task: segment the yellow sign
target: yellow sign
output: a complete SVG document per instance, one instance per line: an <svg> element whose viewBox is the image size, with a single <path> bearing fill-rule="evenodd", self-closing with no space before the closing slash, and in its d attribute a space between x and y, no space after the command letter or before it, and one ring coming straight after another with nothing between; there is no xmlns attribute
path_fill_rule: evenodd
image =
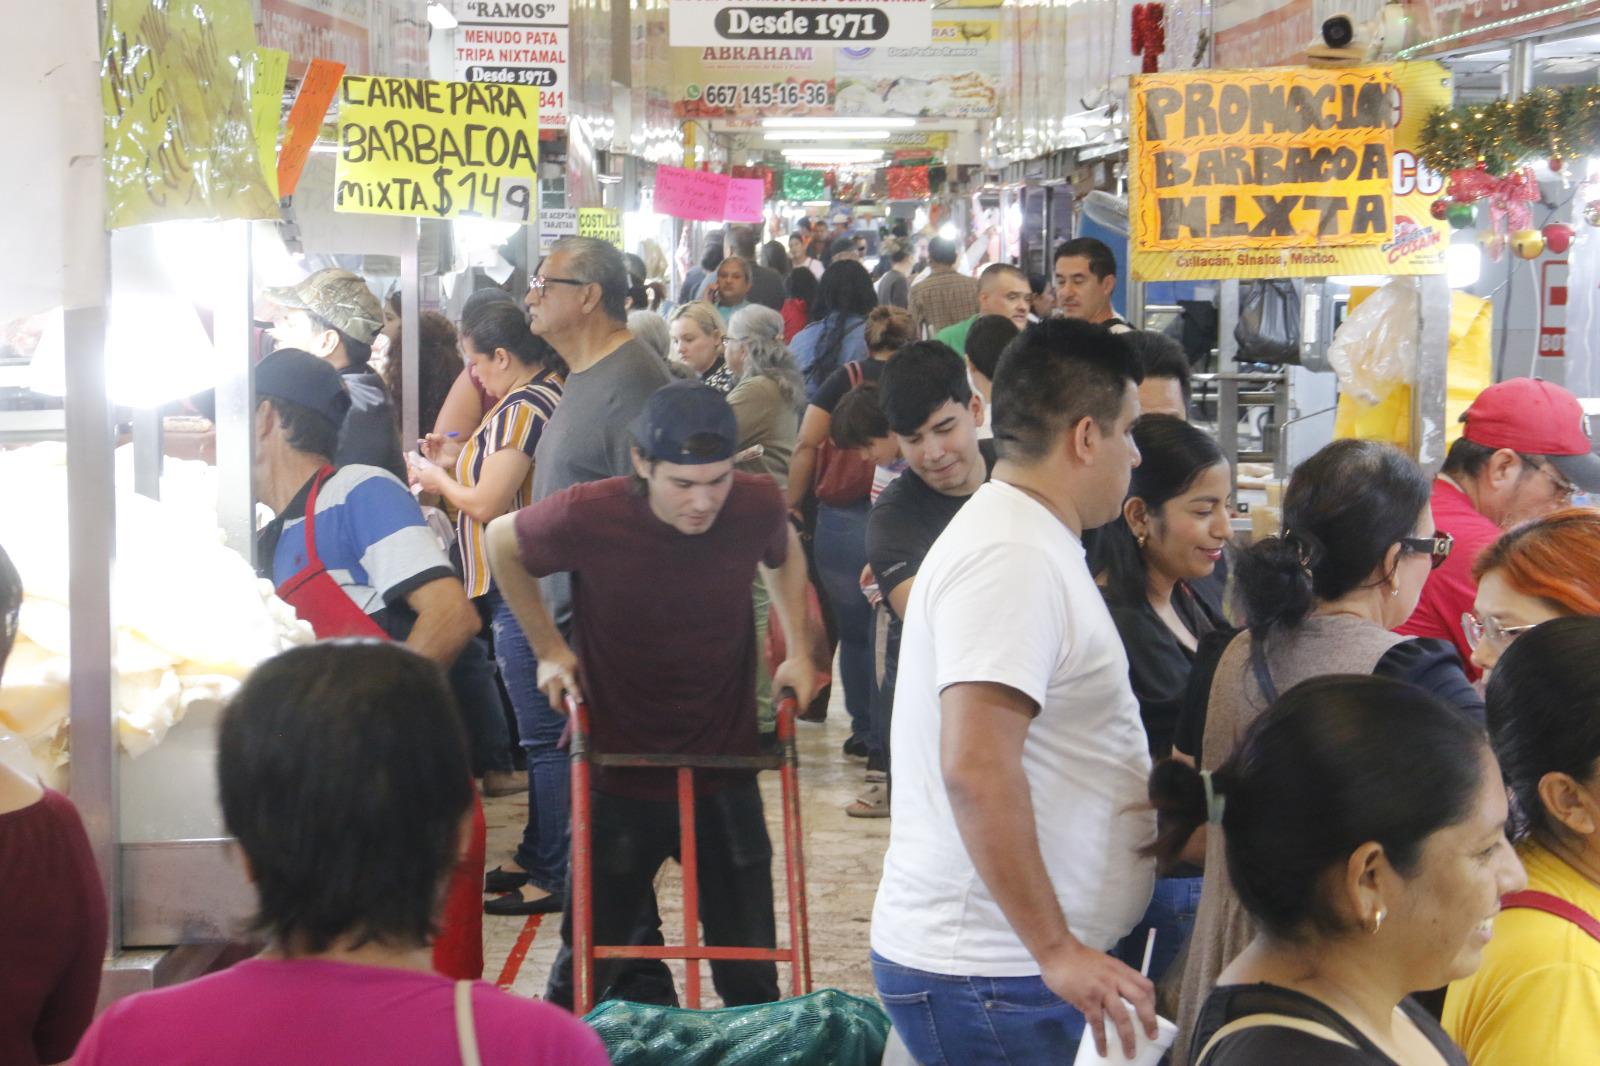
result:
<svg viewBox="0 0 1600 1066"><path fill-rule="evenodd" d="M623 241L621 210L616 208L579 208L578 213L578 236L598 238L622 249Z"/></svg>
<svg viewBox="0 0 1600 1066"><path fill-rule="evenodd" d="M1133 273L1140 281L1359 274L1442 273L1449 231L1430 217L1428 207L1444 182L1418 165L1413 148L1422 122L1434 105L1450 100L1449 76L1434 62L1337 69L1284 68L1141 76L1133 78L1132 147L1136 208L1132 223Z"/></svg>
<svg viewBox="0 0 1600 1066"><path fill-rule="evenodd" d="M340 86L335 194L335 211L433 217L477 217L524 223L532 217L537 174L539 91L536 87L378 77L346 77Z"/></svg>
<svg viewBox="0 0 1600 1066"><path fill-rule="evenodd" d="M251 104L258 154L266 182L274 197L278 198L277 165L278 134L282 117L282 99L285 86L289 59L288 52L271 48L256 48L251 79Z"/></svg>
<svg viewBox="0 0 1600 1066"><path fill-rule="evenodd" d="M106 211L107 229L174 219L272 218L278 215L277 198L267 184L257 147L248 78L255 44L251 7L245 0L217 0L203 4L170 4L162 0L110 0L106 13L102 69Z"/></svg>

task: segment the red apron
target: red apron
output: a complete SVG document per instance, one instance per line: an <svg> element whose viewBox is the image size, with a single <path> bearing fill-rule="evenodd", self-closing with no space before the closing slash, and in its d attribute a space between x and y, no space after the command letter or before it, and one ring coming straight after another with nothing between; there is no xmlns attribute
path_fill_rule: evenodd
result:
<svg viewBox="0 0 1600 1066"><path fill-rule="evenodd" d="M482 889L486 850L486 827L480 800L474 788L471 828L465 855L450 877L441 913L440 932L433 945L434 970L454 979L481 979L483 971L482 920ZM333 466L325 466L316 473L306 502L304 529L307 561L304 568L277 586L276 594L293 608L299 617L309 623L319 640L354 637L390 639L389 635L353 602L327 571L317 552L314 523L317 497L324 482L335 472Z"/></svg>

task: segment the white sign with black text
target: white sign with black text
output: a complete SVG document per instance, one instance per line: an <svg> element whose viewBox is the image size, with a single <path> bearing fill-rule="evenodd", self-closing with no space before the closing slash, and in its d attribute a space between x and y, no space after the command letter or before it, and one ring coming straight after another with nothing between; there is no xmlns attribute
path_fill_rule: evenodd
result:
<svg viewBox="0 0 1600 1066"><path fill-rule="evenodd" d="M455 31L455 78L460 81L538 87L540 91L540 129L566 129L568 122L569 0L454 0L454 11L459 23Z"/></svg>
<svg viewBox="0 0 1600 1066"><path fill-rule="evenodd" d="M932 44L932 0L802 0L796 3L779 0L669 0L669 44L674 47L700 47L726 45L806 44L821 47L850 47L877 46L924 47Z"/></svg>

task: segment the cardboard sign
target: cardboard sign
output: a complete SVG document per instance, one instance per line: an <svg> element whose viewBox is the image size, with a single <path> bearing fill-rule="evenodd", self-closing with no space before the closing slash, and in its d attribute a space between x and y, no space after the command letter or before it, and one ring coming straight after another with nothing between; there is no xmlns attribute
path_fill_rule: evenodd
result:
<svg viewBox="0 0 1600 1066"><path fill-rule="evenodd" d="M1428 112L1450 99L1450 76L1436 63L1331 70L1291 68L1142 76L1133 78L1131 127L1135 209L1132 224L1133 274L1142 281L1369 274L1443 273L1449 228L1429 215L1429 205L1443 191L1443 180L1419 165L1414 148Z"/></svg>
<svg viewBox="0 0 1600 1066"><path fill-rule="evenodd" d="M932 0L827 0L823 2L779 2L775 0L669 0L670 45L677 48L730 44L780 44L811 43L825 47L859 47L871 45L928 46L932 38Z"/></svg>
<svg viewBox="0 0 1600 1066"><path fill-rule="evenodd" d="M760 222L763 218L763 211L765 196L765 182L758 178L730 178L727 193L724 216L726 221L747 222Z"/></svg>
<svg viewBox="0 0 1600 1066"><path fill-rule="evenodd" d="M654 198L654 208L657 212L683 220L723 221L727 205L730 178L726 175L661 165L657 168Z"/></svg>
<svg viewBox="0 0 1600 1066"><path fill-rule="evenodd" d="M620 249L623 245L622 216L620 209L614 208L580 208L577 213L577 231L579 236L591 237L603 240L616 246Z"/></svg>
<svg viewBox="0 0 1600 1066"><path fill-rule="evenodd" d="M357 77L343 79L340 97L335 197L336 211L431 217L476 217L526 223L533 215L538 156L538 89L523 87L395 78Z"/></svg>
<svg viewBox="0 0 1600 1066"><path fill-rule="evenodd" d="M111 229L172 219L272 218L278 215L277 199L267 184L258 153L248 79L256 45L250 5L241 0L171 6L152 0L113 0L106 6L101 69L104 145L105 226Z"/></svg>
<svg viewBox="0 0 1600 1066"><path fill-rule="evenodd" d="M311 149L319 135L323 119L339 87L345 68L344 64L324 59L313 59L299 87L287 121L285 138L278 158L277 179L280 195L286 198L293 195Z"/></svg>

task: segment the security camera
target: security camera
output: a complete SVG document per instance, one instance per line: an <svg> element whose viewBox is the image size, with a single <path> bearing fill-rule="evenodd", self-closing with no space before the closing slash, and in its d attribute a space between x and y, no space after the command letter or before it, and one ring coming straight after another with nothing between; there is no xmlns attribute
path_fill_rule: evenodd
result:
<svg viewBox="0 0 1600 1066"><path fill-rule="evenodd" d="M1350 46L1355 36L1355 28L1351 18L1347 15L1341 13L1326 19L1321 26L1321 36L1325 45L1332 49L1342 49Z"/></svg>

